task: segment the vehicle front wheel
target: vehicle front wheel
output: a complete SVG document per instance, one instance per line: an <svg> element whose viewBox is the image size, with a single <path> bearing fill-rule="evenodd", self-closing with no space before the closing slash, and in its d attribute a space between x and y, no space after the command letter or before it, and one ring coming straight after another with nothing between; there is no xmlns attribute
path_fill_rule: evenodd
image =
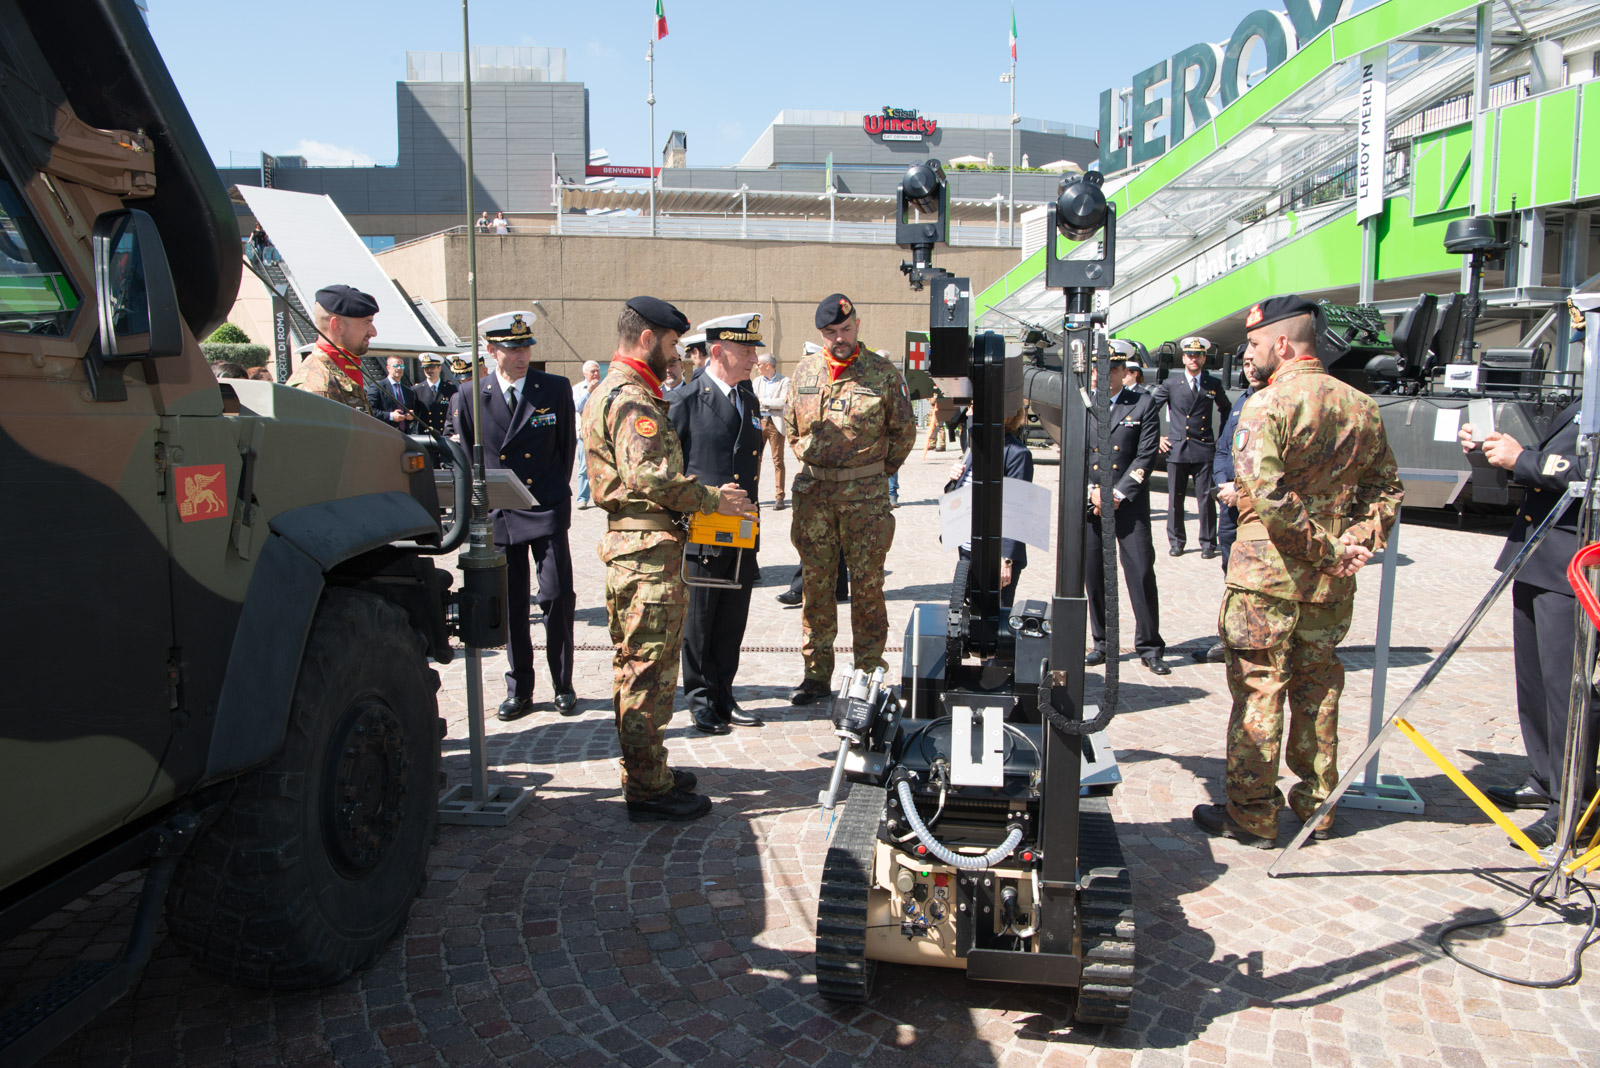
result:
<svg viewBox="0 0 1600 1068"><path fill-rule="evenodd" d="M218 814L182 859L167 904L169 932L202 966L233 982L272 988L314 987L338 982L371 962L403 923L421 886L436 820L438 675L428 665L423 637L410 626L405 611L374 593L329 588L319 606L302 656L284 746L267 765L239 777Z"/></svg>

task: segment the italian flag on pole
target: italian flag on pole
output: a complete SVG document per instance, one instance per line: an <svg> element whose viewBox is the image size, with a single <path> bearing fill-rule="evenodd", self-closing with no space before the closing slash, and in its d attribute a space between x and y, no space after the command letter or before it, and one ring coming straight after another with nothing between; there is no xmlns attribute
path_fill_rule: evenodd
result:
<svg viewBox="0 0 1600 1068"><path fill-rule="evenodd" d="M1014 62L1017 58L1017 34L1014 5L1011 12L1011 24L1009 41L1010 51L1010 57ZM659 11L659 2L658 4L658 13Z"/></svg>
<svg viewBox="0 0 1600 1068"><path fill-rule="evenodd" d="M656 34L655 39L659 40L668 35L668 28L664 8L663 0L657 0L655 8L656 22Z"/></svg>

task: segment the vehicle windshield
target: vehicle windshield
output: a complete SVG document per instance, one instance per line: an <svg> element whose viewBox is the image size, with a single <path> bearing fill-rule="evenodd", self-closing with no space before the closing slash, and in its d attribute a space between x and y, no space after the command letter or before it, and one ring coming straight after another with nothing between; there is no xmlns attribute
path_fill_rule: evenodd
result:
<svg viewBox="0 0 1600 1068"><path fill-rule="evenodd" d="M23 197L8 176L0 175L0 332L63 336L73 313L79 305L78 296L47 243Z"/></svg>

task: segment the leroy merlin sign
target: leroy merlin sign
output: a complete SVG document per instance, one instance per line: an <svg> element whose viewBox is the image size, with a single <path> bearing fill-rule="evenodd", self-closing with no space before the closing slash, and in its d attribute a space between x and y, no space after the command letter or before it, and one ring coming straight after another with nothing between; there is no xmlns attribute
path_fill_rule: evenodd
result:
<svg viewBox="0 0 1600 1068"><path fill-rule="evenodd" d="M1253 42L1260 41L1266 52L1266 68L1269 73L1325 29L1346 16L1352 0L1320 0L1314 13L1311 0L1283 0L1287 15L1265 10L1252 11L1240 21L1229 40L1221 44L1198 42L1132 76L1130 134L1119 141L1113 118L1113 103L1130 90L1107 89L1101 93L1099 122L1100 170L1107 174L1154 160L1204 125L1247 90L1245 57Z"/></svg>

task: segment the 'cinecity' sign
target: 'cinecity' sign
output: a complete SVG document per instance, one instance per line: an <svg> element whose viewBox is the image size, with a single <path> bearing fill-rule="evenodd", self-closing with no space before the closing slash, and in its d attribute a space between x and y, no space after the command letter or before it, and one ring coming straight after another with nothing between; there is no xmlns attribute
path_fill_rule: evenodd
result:
<svg viewBox="0 0 1600 1068"><path fill-rule="evenodd" d="M1323 0L1314 14L1310 0L1283 0L1287 15L1259 9L1244 16L1225 45L1198 42L1132 76L1131 137L1127 145L1118 145L1112 106L1121 93L1110 88L1101 93L1099 122L1100 170L1107 174L1154 160L1205 124L1246 91L1244 57L1252 42L1259 39L1266 49L1268 73L1348 12L1351 0ZM1167 134L1152 134L1151 125L1168 118ZM1170 115L1167 98L1154 95L1164 86L1170 86Z"/></svg>

